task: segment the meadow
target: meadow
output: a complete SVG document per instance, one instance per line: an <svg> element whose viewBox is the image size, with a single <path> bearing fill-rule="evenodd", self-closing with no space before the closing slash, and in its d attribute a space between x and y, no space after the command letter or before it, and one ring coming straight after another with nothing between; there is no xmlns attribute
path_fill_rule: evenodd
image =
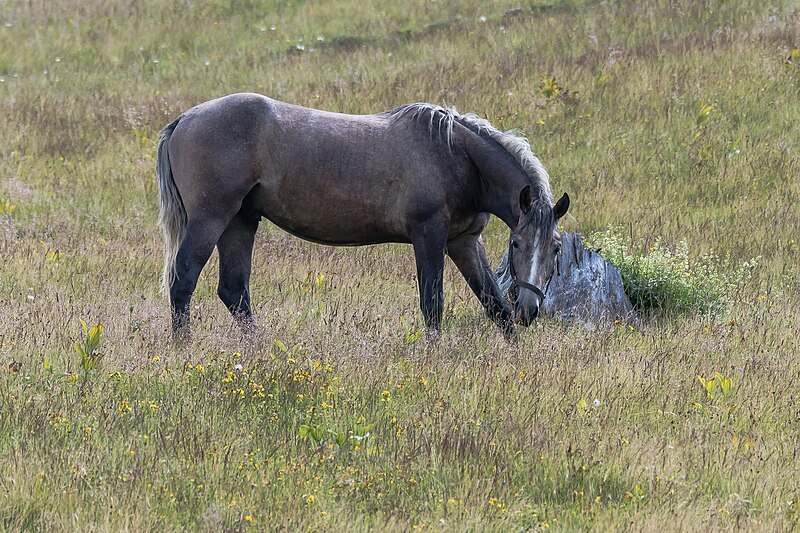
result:
<svg viewBox="0 0 800 533"><path fill-rule="evenodd" d="M76 1L0 2L0 440L0 531L283 530L326 531L722 530L788 531L800 527L800 8L794 0L705 0L593 1L571 0L411 0L402 3L344 0ZM263 221L256 241L251 291L260 331L244 338L216 296L216 258L204 269L193 302L193 338L181 349L170 341L168 301L159 291L162 255L154 165L158 132L181 112L202 101L239 91L254 91L288 102L340 112L372 113L420 100L477 112L499 128L524 131L550 174L554 194L570 193L572 216L561 227L587 235L608 233L620 255L680 259L671 270L709 277L700 266L713 257L727 304L712 310L685 308L647 312L640 330L617 322L588 328L542 319L508 343L484 313L451 262L445 272L446 317L441 337L433 343L421 333L412 249L402 245L334 249L305 243ZM495 219L483 236L495 265L507 244L508 229Z"/></svg>

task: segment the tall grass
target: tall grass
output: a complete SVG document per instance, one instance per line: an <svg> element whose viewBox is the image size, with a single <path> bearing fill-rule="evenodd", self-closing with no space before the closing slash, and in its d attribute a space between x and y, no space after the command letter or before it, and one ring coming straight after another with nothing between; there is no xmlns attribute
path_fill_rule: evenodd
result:
<svg viewBox="0 0 800 533"><path fill-rule="evenodd" d="M0 2L0 374L0 530L341 530L716 529L791 530L798 525L796 390L800 331L798 270L800 73L794 51L800 46L800 12L792 1L527 2L455 0L398 4L367 1L62 2ZM289 102L349 113L382 111L411 101L430 101L480 113L498 127L524 130L550 172L553 188L575 199L565 228L586 234L620 226L628 228L624 258L658 254L694 264L712 252L725 260L715 264L721 280L702 289L728 302L723 320L675 313L638 331L613 323L591 331L542 320L509 344L487 319L455 268L447 264L445 330L436 344L416 334L421 327L412 254L405 245L336 250L302 242L263 222L256 244L251 296L261 329L242 339L216 297L216 258L207 266L193 301L194 338L183 351L171 347L167 304L158 292L161 251L153 171L158 130L189 106L227 92L254 90ZM496 264L508 230L494 220L484 238ZM748 260L761 258L733 288L723 283Z"/></svg>

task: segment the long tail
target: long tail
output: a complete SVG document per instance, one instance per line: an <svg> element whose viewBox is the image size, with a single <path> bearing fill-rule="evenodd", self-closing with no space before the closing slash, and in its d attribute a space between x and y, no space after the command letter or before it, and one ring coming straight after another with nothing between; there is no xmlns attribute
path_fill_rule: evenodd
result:
<svg viewBox="0 0 800 533"><path fill-rule="evenodd" d="M176 260L178 251L185 235L187 223L187 214L179 192L174 181L168 153L168 142L181 117L164 128L161 133L157 151L156 173L159 185L160 207L159 225L164 236L164 243L165 256L161 290L168 294L171 287L176 278Z"/></svg>

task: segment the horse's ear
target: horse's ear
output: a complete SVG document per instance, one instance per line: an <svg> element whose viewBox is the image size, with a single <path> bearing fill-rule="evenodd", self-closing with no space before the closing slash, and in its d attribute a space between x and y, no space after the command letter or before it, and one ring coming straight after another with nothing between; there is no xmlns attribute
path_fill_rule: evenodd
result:
<svg viewBox="0 0 800 533"><path fill-rule="evenodd" d="M530 184L526 186L521 190L519 199L520 203L520 207L523 214L528 213L532 206L534 200Z"/></svg>
<svg viewBox="0 0 800 533"><path fill-rule="evenodd" d="M555 219L558 220L566 214L570 204L570 199L567 193L564 193L562 197L558 201L553 208L553 211Z"/></svg>

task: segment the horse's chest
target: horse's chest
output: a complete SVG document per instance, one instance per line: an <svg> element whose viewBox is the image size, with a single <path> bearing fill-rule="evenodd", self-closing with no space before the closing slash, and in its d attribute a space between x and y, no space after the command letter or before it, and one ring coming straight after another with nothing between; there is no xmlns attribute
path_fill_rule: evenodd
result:
<svg viewBox="0 0 800 533"><path fill-rule="evenodd" d="M488 224L490 217L488 213L467 213L451 215L448 231L448 238L452 239L461 235L477 235L482 233Z"/></svg>

